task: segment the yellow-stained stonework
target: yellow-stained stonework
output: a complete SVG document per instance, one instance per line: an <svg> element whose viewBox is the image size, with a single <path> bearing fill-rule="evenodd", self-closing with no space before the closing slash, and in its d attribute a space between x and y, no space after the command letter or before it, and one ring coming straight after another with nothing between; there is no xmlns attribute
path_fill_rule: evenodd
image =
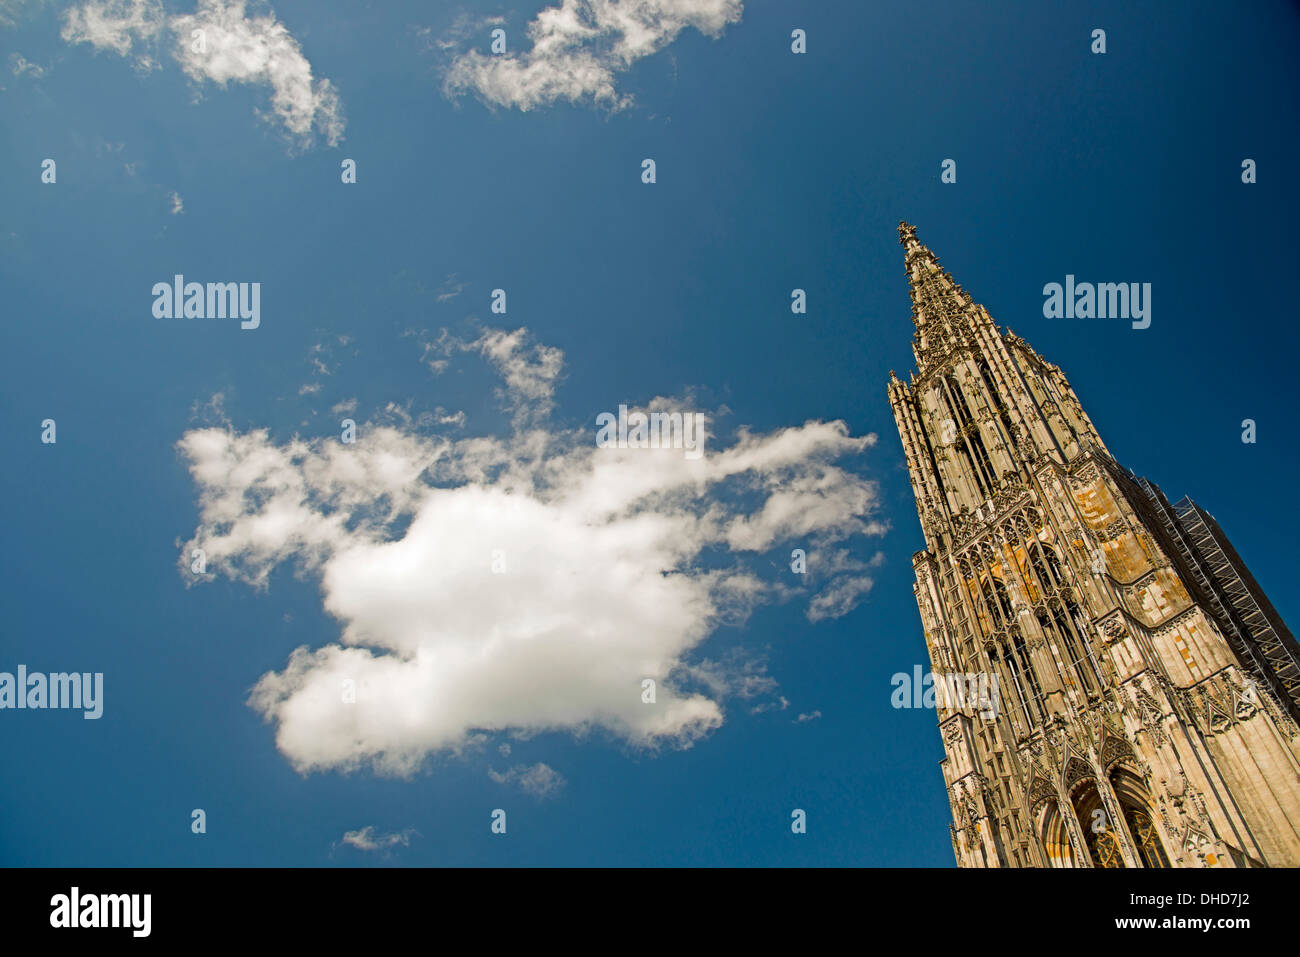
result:
<svg viewBox="0 0 1300 957"><path fill-rule="evenodd" d="M914 555L917 599L933 674L987 674L1001 692L993 717L976 702L938 701L938 720L946 755L941 764L953 814L952 841L960 867L1177 867L1300 866L1300 648L1212 517L1186 498L1173 506L1157 487L1116 464L1063 373L990 317L942 268L908 224L899 224L913 305L915 372L909 384L890 373L889 396L904 448L927 549Z"/></svg>

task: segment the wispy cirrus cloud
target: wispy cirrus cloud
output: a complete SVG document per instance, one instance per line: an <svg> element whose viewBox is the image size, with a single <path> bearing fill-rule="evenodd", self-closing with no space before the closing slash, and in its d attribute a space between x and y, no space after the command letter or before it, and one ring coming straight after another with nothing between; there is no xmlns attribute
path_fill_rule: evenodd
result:
<svg viewBox="0 0 1300 957"><path fill-rule="evenodd" d="M561 5L544 8L526 27L531 49L497 55L471 50L455 54L444 77L444 91L450 98L472 91L489 103L526 111L562 100L591 103L617 110L631 104L631 97L618 92L616 77L637 61L660 51L688 27L718 37L728 25L740 21L744 0L562 0ZM461 19L440 45L445 49L458 48L470 31Z"/></svg>
<svg viewBox="0 0 1300 957"><path fill-rule="evenodd" d="M540 762L533 765L518 765L505 772L488 771L489 777L498 784L517 785L526 793L539 799L554 797L566 784L565 777L548 765Z"/></svg>
<svg viewBox="0 0 1300 957"><path fill-rule="evenodd" d="M452 336L444 332L434 341L425 343L423 357L433 372L440 374L448 365L452 356L459 352L479 352L497 369L505 383L496 393L507 408L514 413L516 426L548 416L553 406L554 393L563 367L563 354L561 350L533 343L524 328L510 332L494 329L486 330L473 339Z"/></svg>
<svg viewBox="0 0 1300 957"><path fill-rule="evenodd" d="M153 44L166 27L166 15L161 3L156 0L91 0L79 6L70 7L65 13L61 36L68 44L88 43L97 50L106 50L124 57L131 57L136 68L146 72L159 66L152 52Z"/></svg>
<svg viewBox="0 0 1300 957"><path fill-rule="evenodd" d="M19 53L10 54L9 61L12 74L17 77L28 75L35 79L42 79L47 72L46 68L28 60Z"/></svg>
<svg viewBox="0 0 1300 957"><path fill-rule="evenodd" d="M341 140L345 125L340 98L329 79L316 78L298 43L272 11L260 16L247 16L245 0L200 0L194 13L168 16L159 0L88 0L66 10L61 36L67 43L83 43L130 58L137 69L147 72L159 68L160 51L168 52L195 84L210 82L223 87L230 82L268 86L271 92L270 113L299 145L309 145L318 133L332 146Z"/></svg>

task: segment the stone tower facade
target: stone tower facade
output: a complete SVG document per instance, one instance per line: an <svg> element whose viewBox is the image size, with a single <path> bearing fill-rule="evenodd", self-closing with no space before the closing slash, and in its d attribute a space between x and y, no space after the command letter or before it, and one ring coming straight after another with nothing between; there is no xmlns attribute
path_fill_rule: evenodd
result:
<svg viewBox="0 0 1300 957"><path fill-rule="evenodd" d="M915 591L928 650L945 757L941 765L953 815L952 840L959 867L1219 867L1300 866L1300 648L1214 520L1188 499L1173 506L1158 488L1117 465L1060 368L1048 362L976 304L904 222L899 228L911 293L916 372L907 384L890 372L889 396L906 457L927 548L914 555ZM996 705L960 693L978 675Z"/></svg>

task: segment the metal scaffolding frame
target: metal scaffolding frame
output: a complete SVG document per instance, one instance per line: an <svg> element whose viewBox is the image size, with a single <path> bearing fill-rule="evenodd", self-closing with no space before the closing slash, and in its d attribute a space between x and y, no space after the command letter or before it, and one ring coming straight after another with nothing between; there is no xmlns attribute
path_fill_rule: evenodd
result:
<svg viewBox="0 0 1300 957"><path fill-rule="evenodd" d="M1231 609L1232 616L1243 625L1247 636L1256 646L1292 702L1300 709L1300 647L1216 521L1188 497L1175 504L1180 524L1185 530L1197 555L1202 558L1221 601Z"/></svg>
<svg viewBox="0 0 1300 957"><path fill-rule="evenodd" d="M1172 506L1157 485L1136 475L1131 476L1155 507L1160 521L1203 593L1213 615L1238 658L1293 717L1300 721L1300 646L1270 602L1223 531L1212 516L1187 496Z"/></svg>

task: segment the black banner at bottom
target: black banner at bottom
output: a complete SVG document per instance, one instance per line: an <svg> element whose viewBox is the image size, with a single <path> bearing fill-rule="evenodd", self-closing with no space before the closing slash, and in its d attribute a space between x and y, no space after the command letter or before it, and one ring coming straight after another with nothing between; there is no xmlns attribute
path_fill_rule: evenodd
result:
<svg viewBox="0 0 1300 957"><path fill-rule="evenodd" d="M839 926L850 927L855 939L919 928L927 933L989 932L1014 926L1016 933L1112 934L1158 940L1163 933L1197 934L1227 947L1256 932L1279 934L1293 916L1297 872L1273 870L1119 871L1093 870L1013 871L841 869L817 870L234 869L0 869L0 922L6 941L76 936L79 945L101 941L232 942L291 940L296 943L377 942L375 934L417 933L456 924L488 930L495 940L515 933L536 941L537 934L598 939L612 931L678 934L686 926L728 940L770 934L776 926L820 939Z"/></svg>

